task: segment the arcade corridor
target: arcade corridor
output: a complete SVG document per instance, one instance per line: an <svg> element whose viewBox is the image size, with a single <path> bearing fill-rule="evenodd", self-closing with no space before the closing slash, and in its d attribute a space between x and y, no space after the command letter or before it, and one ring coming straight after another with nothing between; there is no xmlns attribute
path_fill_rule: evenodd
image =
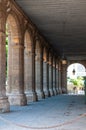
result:
<svg viewBox="0 0 86 130"><path fill-rule="evenodd" d="M84 71L86 71L86 0L0 0L0 130L31 130L35 129L40 130L44 129L58 130L86 130L86 108L85 99L84 95L68 95L67 82L67 68L74 63L78 63L84 66ZM71 72L75 73L74 67L73 70L70 69ZM86 80L86 75L84 75L83 79ZM85 83L84 81L83 90L85 90L84 87Z"/></svg>

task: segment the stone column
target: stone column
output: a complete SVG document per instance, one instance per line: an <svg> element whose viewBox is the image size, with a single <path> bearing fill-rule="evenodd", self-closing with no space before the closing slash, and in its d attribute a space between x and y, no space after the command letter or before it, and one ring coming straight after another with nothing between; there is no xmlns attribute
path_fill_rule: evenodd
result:
<svg viewBox="0 0 86 130"><path fill-rule="evenodd" d="M39 48L42 50L40 50L40 54L37 55L36 64L36 70L37 68L36 73L36 90L38 98L39 99L45 98L45 96L43 90L43 48Z"/></svg>
<svg viewBox="0 0 86 130"><path fill-rule="evenodd" d="M5 45L6 41L4 40L6 40L5 33L6 32L5 29L6 24L5 23L5 15L3 9L4 11L4 8L0 2L0 113L9 112L10 111L10 107L7 96L6 95L6 47L5 49L6 43Z"/></svg>
<svg viewBox="0 0 86 130"><path fill-rule="evenodd" d="M47 53L47 60L46 58L47 62L46 73L47 74L46 77L47 85L48 97L50 97L49 84L49 53Z"/></svg>
<svg viewBox="0 0 86 130"><path fill-rule="evenodd" d="M57 77L56 73L57 74L56 70L57 72L56 67L56 60L55 62L55 92L56 96L58 93L56 83Z"/></svg>
<svg viewBox="0 0 86 130"><path fill-rule="evenodd" d="M36 97L37 99L35 89L34 90L32 86L34 85L32 85L33 81L34 81L32 77L33 77L32 74L35 74L31 72L35 69L33 69L34 67L34 62L32 62L33 56L35 59L35 52L31 52L33 51L28 49L30 48L25 48L24 55L24 80L25 92L27 99L27 101L28 103L32 101L36 101L37 100Z"/></svg>
<svg viewBox="0 0 86 130"><path fill-rule="evenodd" d="M47 81L48 83L48 79L47 75L48 77L47 68L48 70L47 66L47 62L45 60L43 63L43 86L45 97L48 97L49 95L49 89L47 83L48 85Z"/></svg>
<svg viewBox="0 0 86 130"><path fill-rule="evenodd" d="M51 56L51 86L52 96L54 96L55 95L54 91L53 80L54 79L53 75L54 77L53 72L53 56Z"/></svg>
<svg viewBox="0 0 86 130"><path fill-rule="evenodd" d="M32 91L33 97L33 101L37 101L38 99L36 91L36 86L35 79L36 81L35 72L35 45L33 43L32 48Z"/></svg>
<svg viewBox="0 0 86 130"><path fill-rule="evenodd" d="M47 84L45 83L47 83L46 79L47 81L46 76L46 69L47 65L46 67L46 61L43 61L43 88L45 96L46 98L47 96Z"/></svg>
<svg viewBox="0 0 86 130"><path fill-rule="evenodd" d="M41 47L40 60L40 89L42 94L42 98L46 98L45 97L43 89L43 47Z"/></svg>
<svg viewBox="0 0 86 130"><path fill-rule="evenodd" d="M58 69L58 63L56 66L56 90L58 95L59 93L59 83L58 85L59 80Z"/></svg>
<svg viewBox="0 0 86 130"><path fill-rule="evenodd" d="M59 94L63 93L62 92L61 83L61 64L59 62L58 67L58 82Z"/></svg>
<svg viewBox="0 0 86 130"><path fill-rule="evenodd" d="M56 91L55 84L55 66L53 64L53 87L54 95L56 95Z"/></svg>
<svg viewBox="0 0 86 130"><path fill-rule="evenodd" d="M32 77L31 73L32 75L31 70L32 70L31 67L32 67L31 64L31 53L30 51L30 55L28 51L29 48L25 47L24 52L24 90L27 98L27 102L28 102L32 99L29 97L29 95L31 84L31 79L30 74Z"/></svg>
<svg viewBox="0 0 86 130"><path fill-rule="evenodd" d="M52 96L51 91L51 65L49 60L49 88L50 96Z"/></svg>
<svg viewBox="0 0 86 130"><path fill-rule="evenodd" d="M54 57L53 60L53 87L54 95L57 95L56 84L56 62Z"/></svg>
<svg viewBox="0 0 86 130"><path fill-rule="evenodd" d="M62 93L67 93L67 65L66 64L62 64Z"/></svg>
<svg viewBox="0 0 86 130"><path fill-rule="evenodd" d="M12 90L10 96L9 94L9 98L10 104L15 105L25 105L27 104L26 97L24 93L24 47L18 43L14 43L14 44L12 48Z"/></svg>
<svg viewBox="0 0 86 130"><path fill-rule="evenodd" d="M54 95L53 88L53 57L51 55L50 59L49 63L50 61L49 70L49 87L50 95L53 96Z"/></svg>

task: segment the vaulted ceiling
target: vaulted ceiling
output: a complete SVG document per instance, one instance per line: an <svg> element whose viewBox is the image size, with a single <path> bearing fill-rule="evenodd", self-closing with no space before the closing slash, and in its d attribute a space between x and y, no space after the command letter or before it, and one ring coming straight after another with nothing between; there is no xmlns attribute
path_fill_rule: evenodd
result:
<svg viewBox="0 0 86 130"><path fill-rule="evenodd" d="M63 53L68 57L72 57L70 56L77 57L78 57L82 59L86 59L86 0L15 0L22 9L32 21L37 26L40 31L49 42L54 48L57 51L61 54Z"/></svg>

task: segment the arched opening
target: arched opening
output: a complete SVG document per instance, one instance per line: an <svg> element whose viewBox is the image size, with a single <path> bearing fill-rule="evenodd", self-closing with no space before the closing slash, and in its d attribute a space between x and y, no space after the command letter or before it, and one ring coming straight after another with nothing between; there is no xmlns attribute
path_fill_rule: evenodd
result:
<svg viewBox="0 0 86 130"><path fill-rule="evenodd" d="M84 65L83 65L79 63L75 63L70 65L69 65L67 69L67 87L68 93L73 94L84 94L84 78L86 75L86 73Z"/></svg>
<svg viewBox="0 0 86 130"><path fill-rule="evenodd" d="M13 69L14 65L13 64L13 58L15 60L17 58L16 55L13 54L13 49L16 43L17 45L19 41L19 39L18 28L17 23L14 17L10 14L9 14L7 18L6 25L6 83L7 87L6 85L7 94L11 93L12 91L12 86L13 88L12 84L13 72L14 74Z"/></svg>
<svg viewBox="0 0 86 130"><path fill-rule="evenodd" d="M30 33L29 34L28 30L26 30L24 38L24 90L27 97L27 102L32 101L31 97L32 89L32 43Z"/></svg>
<svg viewBox="0 0 86 130"><path fill-rule="evenodd" d="M13 105L25 105L27 104L25 95L24 94L24 80L23 75L24 71L23 73L24 68L23 63L23 52L24 48L22 44L20 43L22 43L21 38L21 34L19 26L19 23L17 15L13 13L14 14L9 14L7 18L6 26L6 30L8 38L8 52L7 56L8 55L6 59L7 59L7 83L8 81L6 89L10 104Z"/></svg>

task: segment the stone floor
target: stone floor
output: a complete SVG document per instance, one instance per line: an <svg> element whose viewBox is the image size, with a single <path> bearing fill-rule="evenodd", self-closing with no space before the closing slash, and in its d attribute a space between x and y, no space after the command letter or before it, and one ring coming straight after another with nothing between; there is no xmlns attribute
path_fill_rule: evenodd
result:
<svg viewBox="0 0 86 130"><path fill-rule="evenodd" d="M33 129L40 130L86 130L86 106L84 102L84 96L80 95L58 95L58 96L45 99L46 100L41 100L37 102L31 103L28 104L30 105L19 107L21 106L11 106L11 111L10 113L0 114L0 130L35 130Z"/></svg>

